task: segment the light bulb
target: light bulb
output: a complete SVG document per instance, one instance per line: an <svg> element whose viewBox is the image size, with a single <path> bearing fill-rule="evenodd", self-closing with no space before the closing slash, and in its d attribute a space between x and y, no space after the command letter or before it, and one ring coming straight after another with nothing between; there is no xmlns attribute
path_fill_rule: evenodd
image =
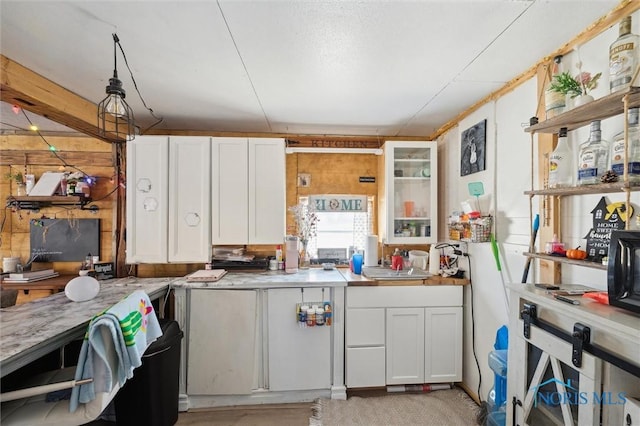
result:
<svg viewBox="0 0 640 426"><path fill-rule="evenodd" d="M126 115L126 109L123 104L122 99L119 95L115 94L111 94L107 103L106 107L106 111L112 115L117 117L121 117Z"/></svg>
<svg viewBox="0 0 640 426"><path fill-rule="evenodd" d="M38 131L38 126L34 124L31 124L29 128L31 129L29 130L36 132L34 131Z"/></svg>

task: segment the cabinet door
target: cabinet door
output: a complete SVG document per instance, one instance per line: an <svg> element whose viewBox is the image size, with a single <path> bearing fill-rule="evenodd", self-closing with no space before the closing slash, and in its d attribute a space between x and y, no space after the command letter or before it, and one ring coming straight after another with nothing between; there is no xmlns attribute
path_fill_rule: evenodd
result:
<svg viewBox="0 0 640 426"><path fill-rule="evenodd" d="M217 395L250 394L254 381L254 363L257 324L259 320L257 316L257 290L210 290L196 289L190 291L190 311L188 340L187 393L191 395Z"/></svg>
<svg viewBox="0 0 640 426"><path fill-rule="evenodd" d="M168 241L168 262L209 262L211 257L210 208L210 137L170 137L169 146L169 218Z"/></svg>
<svg viewBox="0 0 640 426"><path fill-rule="evenodd" d="M167 263L168 192L168 154L168 136L139 136L127 143L127 159L126 218L127 222L126 263Z"/></svg>
<svg viewBox="0 0 640 426"><path fill-rule="evenodd" d="M462 381L462 334L463 330L462 321L462 307L440 307L436 308L425 308L425 383L448 382Z"/></svg>
<svg viewBox="0 0 640 426"><path fill-rule="evenodd" d="M377 347L350 347L346 349L346 368L345 372L346 380L346 385L348 388L371 387L376 387L385 386L385 346Z"/></svg>
<svg viewBox="0 0 640 426"><path fill-rule="evenodd" d="M247 140L243 138L212 138L212 164L211 171L212 189L211 193L212 201L212 244L246 244L248 240L248 151Z"/></svg>
<svg viewBox="0 0 640 426"><path fill-rule="evenodd" d="M400 384L423 383L424 377L424 329L425 323L424 318L425 308L389 308L386 312L387 323L386 328L386 384Z"/></svg>
<svg viewBox="0 0 640 426"><path fill-rule="evenodd" d="M302 296L300 287L291 289L272 289L266 290L267 296L268 346L268 388L272 391L327 389L331 388L331 367L332 361L331 340L332 326L319 326L300 328L296 318L296 304L301 302ZM304 300L310 302L322 302L321 288L304 288Z"/></svg>
<svg viewBox="0 0 640 426"><path fill-rule="evenodd" d="M381 205L379 209L382 213L380 217L380 228L386 241L390 243L405 244L413 244L436 243L437 236L437 142L414 142L394 141L385 143L384 154L384 196L380 198Z"/></svg>
<svg viewBox="0 0 640 426"><path fill-rule="evenodd" d="M248 156L249 165L248 170L249 174L248 199L248 244L282 244L285 235L286 211L286 202L285 159L284 140L275 138L268 139L249 139Z"/></svg>

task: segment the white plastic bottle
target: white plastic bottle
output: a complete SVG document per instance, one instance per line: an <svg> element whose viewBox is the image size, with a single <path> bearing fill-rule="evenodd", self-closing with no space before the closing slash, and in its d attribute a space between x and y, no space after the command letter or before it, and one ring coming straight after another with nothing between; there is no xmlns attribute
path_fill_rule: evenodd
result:
<svg viewBox="0 0 640 426"><path fill-rule="evenodd" d="M573 176L574 172L573 165L573 153L568 143L567 128L563 126L558 133L558 142L554 151L550 154L549 161L549 187L552 188L573 186Z"/></svg>

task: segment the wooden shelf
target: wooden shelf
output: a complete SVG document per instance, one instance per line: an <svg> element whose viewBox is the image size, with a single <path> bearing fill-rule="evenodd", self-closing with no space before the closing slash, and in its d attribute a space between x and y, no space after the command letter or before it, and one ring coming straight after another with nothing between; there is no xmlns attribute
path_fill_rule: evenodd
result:
<svg viewBox="0 0 640 426"><path fill-rule="evenodd" d="M600 120L624 113L624 106L623 99L625 95L629 94L629 108L640 107L640 87L631 87L631 88L610 94L602 97L591 102L577 107L550 119L542 121L535 125L525 128L525 132L546 133L558 133L561 127L565 127L570 131L584 126L595 120Z"/></svg>
<svg viewBox="0 0 640 426"><path fill-rule="evenodd" d="M529 195L549 195L566 196L592 194L623 192L629 189L631 192L640 191L640 183L620 182L613 182L615 183L598 184L573 187L553 188L525 191L524 194Z"/></svg>
<svg viewBox="0 0 640 426"><path fill-rule="evenodd" d="M597 262L585 260L570 259L565 257L548 255L549 254L535 253L525 252L524 255L528 257L560 263L575 265L596 269L603 270L607 270L607 266Z"/></svg>
<svg viewBox="0 0 640 426"><path fill-rule="evenodd" d="M41 208L59 205L62 206L74 206L83 209L85 205L86 205L92 201L91 199L83 196L8 196L6 202L6 207L17 208L25 210L40 210Z"/></svg>

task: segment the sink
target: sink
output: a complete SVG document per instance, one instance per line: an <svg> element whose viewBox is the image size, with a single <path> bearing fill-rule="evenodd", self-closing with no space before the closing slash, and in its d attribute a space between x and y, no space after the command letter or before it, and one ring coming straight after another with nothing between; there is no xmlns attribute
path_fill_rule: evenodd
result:
<svg viewBox="0 0 640 426"><path fill-rule="evenodd" d="M405 270L396 271L389 268L373 267L362 267L362 273L365 277L378 280L420 280L430 277L429 273L417 268Z"/></svg>

